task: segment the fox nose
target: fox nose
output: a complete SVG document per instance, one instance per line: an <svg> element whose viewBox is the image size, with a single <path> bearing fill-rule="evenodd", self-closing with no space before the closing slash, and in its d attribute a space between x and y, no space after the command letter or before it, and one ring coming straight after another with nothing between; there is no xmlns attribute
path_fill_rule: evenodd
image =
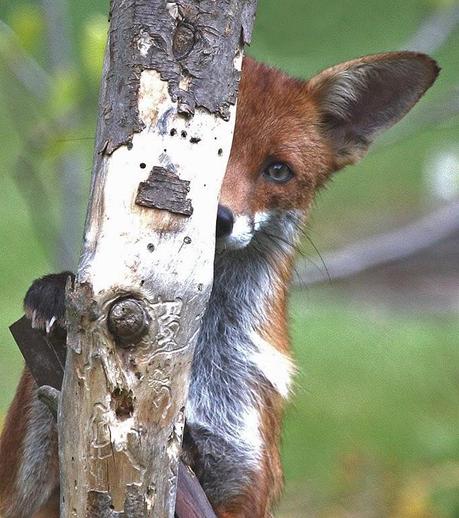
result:
<svg viewBox="0 0 459 518"><path fill-rule="evenodd" d="M217 238L225 237L230 235L232 231L234 223L234 219L233 214L231 210L225 206L219 204L217 213L216 234Z"/></svg>

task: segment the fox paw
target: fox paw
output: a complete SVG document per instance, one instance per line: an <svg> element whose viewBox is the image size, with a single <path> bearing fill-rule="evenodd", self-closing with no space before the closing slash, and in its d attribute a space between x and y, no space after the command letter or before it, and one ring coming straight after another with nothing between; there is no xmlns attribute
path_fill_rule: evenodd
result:
<svg viewBox="0 0 459 518"><path fill-rule="evenodd" d="M26 315L31 321L32 327L42 331L49 335L53 330L57 331L57 327L65 331L65 288L68 278L73 282L75 277L72 272L66 271L58 274L50 274L42 277L34 281L28 290L24 299L24 310Z"/></svg>

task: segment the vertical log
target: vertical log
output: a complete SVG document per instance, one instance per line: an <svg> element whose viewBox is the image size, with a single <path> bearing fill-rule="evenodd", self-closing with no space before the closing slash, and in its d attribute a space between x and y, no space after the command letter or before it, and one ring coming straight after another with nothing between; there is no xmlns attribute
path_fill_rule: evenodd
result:
<svg viewBox="0 0 459 518"><path fill-rule="evenodd" d="M67 361L58 419L61 475L61 516L174 517L177 470L184 424L189 371L199 326L212 285L215 225L218 193L230 150L234 125L236 95L244 43L249 42L257 0L175 0L111 0L110 28L102 82L92 185L81 258L75 286L68 289L67 306L68 326Z"/></svg>

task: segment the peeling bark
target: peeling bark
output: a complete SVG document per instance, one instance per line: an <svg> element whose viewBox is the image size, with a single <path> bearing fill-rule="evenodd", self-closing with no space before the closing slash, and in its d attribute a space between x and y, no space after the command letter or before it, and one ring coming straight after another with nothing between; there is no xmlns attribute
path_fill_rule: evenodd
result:
<svg viewBox="0 0 459 518"><path fill-rule="evenodd" d="M217 197L231 148L237 86L244 42L249 40L257 0L213 0L167 2L156 0L112 0L110 33L104 66L92 185L82 253L76 283L67 290L67 361L58 416L61 476L61 516L174 517L178 463L184 426L188 379L195 342L212 284Z"/></svg>
<svg viewBox="0 0 459 518"><path fill-rule="evenodd" d="M163 0L135 0L131 2L112 1L110 15L111 21L109 51L112 60L117 62L117 68L109 71L107 88L103 111L105 137L101 141L104 151L109 154L122 144L130 143L134 132L139 132L145 127L138 115L137 101L141 72L148 69L159 72L161 79L167 81L169 93L173 101L177 101L179 113L193 114L196 107L201 107L226 119L230 118L230 107L235 104L240 71L233 65L242 44L249 43L256 9L256 0L220 0L217 6L214 0L179 0L167 2Z"/></svg>
<svg viewBox="0 0 459 518"><path fill-rule="evenodd" d="M174 171L169 171L165 168L155 166L152 170L149 177L146 182L141 182L139 188L136 199L136 203L146 207L162 209L166 209L173 213L191 216L193 211L190 199L185 198L189 191L189 182L185 180L181 180Z"/></svg>

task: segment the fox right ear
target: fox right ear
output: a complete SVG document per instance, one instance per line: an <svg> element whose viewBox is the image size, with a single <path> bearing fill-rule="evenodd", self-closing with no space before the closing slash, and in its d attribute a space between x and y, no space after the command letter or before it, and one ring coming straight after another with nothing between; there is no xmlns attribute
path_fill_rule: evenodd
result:
<svg viewBox="0 0 459 518"><path fill-rule="evenodd" d="M435 80L440 70L435 61L426 55L413 52L394 52L369 56L343 63L325 70L306 83L307 92L317 104L323 130L330 140L335 156L335 171L357 161L365 155L368 148L378 134L387 129L400 120L416 103Z"/></svg>

